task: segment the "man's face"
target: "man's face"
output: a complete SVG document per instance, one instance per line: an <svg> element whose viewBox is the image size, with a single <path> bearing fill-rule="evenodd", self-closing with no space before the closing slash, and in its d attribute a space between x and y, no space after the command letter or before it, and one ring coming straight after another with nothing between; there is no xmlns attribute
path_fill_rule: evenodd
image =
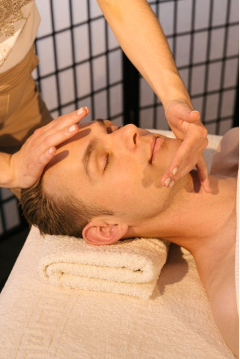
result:
<svg viewBox="0 0 240 359"><path fill-rule="evenodd" d="M94 122L81 124L78 134L58 147L56 154L46 169L43 179L44 190L50 194L58 196L67 192L75 198L79 198L84 203L111 210L119 216L132 224L157 215L168 206L172 190L161 185L160 180L164 172L171 162L181 141L150 133L131 124L120 128L116 127L112 122L105 120L98 120Z"/></svg>

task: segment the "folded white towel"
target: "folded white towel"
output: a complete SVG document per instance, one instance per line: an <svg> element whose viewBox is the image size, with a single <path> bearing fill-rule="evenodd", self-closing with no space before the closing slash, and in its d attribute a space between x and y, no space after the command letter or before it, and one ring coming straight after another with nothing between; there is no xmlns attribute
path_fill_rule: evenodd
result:
<svg viewBox="0 0 240 359"><path fill-rule="evenodd" d="M44 244L39 263L39 268L40 276L48 281L53 285L76 288L87 290L108 292L124 294L148 299L151 295L155 287L162 268L166 262L169 244L168 242L157 239L145 238L139 238L121 241L111 245L94 246L87 243L82 239L64 236L52 236L46 235Z"/></svg>

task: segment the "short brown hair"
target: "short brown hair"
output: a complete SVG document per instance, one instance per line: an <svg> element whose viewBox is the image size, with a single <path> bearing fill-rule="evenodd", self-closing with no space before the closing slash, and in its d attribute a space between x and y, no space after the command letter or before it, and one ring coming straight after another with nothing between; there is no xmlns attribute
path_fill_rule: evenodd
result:
<svg viewBox="0 0 240 359"><path fill-rule="evenodd" d="M107 210L90 205L86 205L78 199L73 199L71 195L65 193L60 196L51 196L46 194L43 189L42 182L42 176L35 185L28 189L23 189L21 192L21 196L20 203L25 217L29 224L36 226L39 228L41 234L60 235L65 235L78 237L82 237L82 231L86 224L93 218L102 215L111 215L115 214L111 210Z"/></svg>

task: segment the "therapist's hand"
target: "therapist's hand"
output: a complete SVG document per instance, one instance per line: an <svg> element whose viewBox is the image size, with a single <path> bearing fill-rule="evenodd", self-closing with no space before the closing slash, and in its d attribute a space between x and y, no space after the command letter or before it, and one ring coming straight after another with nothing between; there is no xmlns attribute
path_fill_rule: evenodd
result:
<svg viewBox="0 0 240 359"><path fill-rule="evenodd" d="M13 182L12 188L28 188L35 184L40 177L45 167L54 156L56 151L56 146L67 140L76 134L79 130L77 123L85 117L89 113L89 109L85 107L66 115L64 115L52 121L48 124L36 130L33 135L29 137L19 151L11 156L10 162Z"/></svg>
<svg viewBox="0 0 240 359"><path fill-rule="evenodd" d="M203 188L206 193L211 193L211 189L209 181L207 167L203 155L203 151L206 147L208 143L207 136L207 130L202 123L200 119L200 113L192 110L188 103L182 100L175 100L166 105L165 114L171 129L177 138L183 141L176 154L171 164L162 177L161 184L170 187L188 173L196 166L198 173L199 179Z"/></svg>

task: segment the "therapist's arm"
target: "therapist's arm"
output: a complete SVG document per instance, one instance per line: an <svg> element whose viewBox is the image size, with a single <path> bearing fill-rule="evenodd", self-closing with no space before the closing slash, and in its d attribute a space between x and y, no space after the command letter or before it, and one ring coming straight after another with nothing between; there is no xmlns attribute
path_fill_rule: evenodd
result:
<svg viewBox="0 0 240 359"><path fill-rule="evenodd" d="M86 116L89 112L88 108L81 108L81 109L70 114L62 116L52 121L48 124L36 130L33 135L29 137L19 151L11 155L4 153L0 153L0 187L11 188L28 188L35 184L40 177L45 167L55 155L56 150L56 146L74 136L79 130L77 123Z"/></svg>
<svg viewBox="0 0 240 359"><path fill-rule="evenodd" d="M206 192L210 192L207 169L202 153L207 144L207 131L200 119L200 115L198 111L193 111L193 107L188 93L175 65L168 43L158 20L146 0L97 0L100 7L107 21L114 33L121 47L125 53L149 84L161 101L164 107L167 120L172 130L177 138L184 140L171 165L162 178L163 186L168 177L170 182L179 180L196 165L201 183ZM177 172L174 176L174 174L177 167Z"/></svg>
<svg viewBox="0 0 240 359"><path fill-rule="evenodd" d="M149 84L163 103L164 109L172 99L181 99L188 102L189 106L192 106L188 93L180 77L174 61L167 41L160 24L148 3L144 0L97 0L100 7L107 21L114 33L122 49Z"/></svg>

